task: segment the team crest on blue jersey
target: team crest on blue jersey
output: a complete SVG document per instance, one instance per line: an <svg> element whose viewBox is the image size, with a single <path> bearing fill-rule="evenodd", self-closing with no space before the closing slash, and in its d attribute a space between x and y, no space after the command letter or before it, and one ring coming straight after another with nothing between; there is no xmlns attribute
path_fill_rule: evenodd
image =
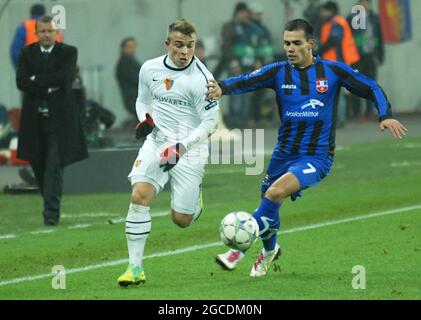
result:
<svg viewBox="0 0 421 320"><path fill-rule="evenodd" d="M320 79L316 79L316 88L318 93L322 94L328 91L328 79L324 78L318 78Z"/></svg>
<svg viewBox="0 0 421 320"><path fill-rule="evenodd" d="M171 89L174 83L174 80L172 80L168 77L164 80L165 86L167 91Z"/></svg>

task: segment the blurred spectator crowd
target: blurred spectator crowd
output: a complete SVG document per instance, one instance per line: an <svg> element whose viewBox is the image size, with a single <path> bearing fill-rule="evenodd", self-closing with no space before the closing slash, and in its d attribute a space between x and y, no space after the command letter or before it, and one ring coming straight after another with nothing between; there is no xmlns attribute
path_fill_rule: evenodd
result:
<svg viewBox="0 0 421 320"><path fill-rule="evenodd" d="M355 14L351 14L346 17L341 17L338 1L307 0L306 6L303 10L303 17L314 26L317 43L316 53L323 58L345 62L362 73L376 80L378 67L383 63L385 54L378 16L372 10L373 0L356 0L356 4L365 8L367 15L366 29L356 29L351 27ZM265 22L265 8L262 1L249 4L239 1L235 6L230 21L223 24L221 30L219 55L212 71L216 79L249 73L267 64L286 59L282 49L283 44L275 44L270 29ZM223 113L223 120L228 128L272 127L279 125L279 117L274 93L269 90L262 90L248 94L228 97ZM137 96L138 76L142 63L136 59L138 43L134 37L125 37L120 44L120 55L115 65L115 78L121 94L121 100L129 118L120 126L131 133L136 121L135 101ZM80 115L87 144L90 148L112 146L113 142L104 138L104 132L115 124L115 115L97 101L88 97L78 69L73 84L74 92L80 107ZM338 126L341 127L351 120L362 121L372 121L375 116L374 108L368 103L344 91L339 98ZM17 28L10 47L11 60L15 69L21 47L37 41L34 35L35 20L46 13L43 4L35 4L30 9L30 15ZM0 148L7 148L18 129L19 117L19 107L13 109L0 106ZM196 48L196 57L206 64L209 62L203 41L199 39ZM56 41L62 41L61 33Z"/></svg>
<svg viewBox="0 0 421 320"><path fill-rule="evenodd" d="M384 48L379 19L372 9L373 0L358 0L355 4L364 8L367 17L365 28L352 28L352 22L357 13L350 14L346 17L340 16L340 8L337 1L330 1L308 0L302 16L311 23L314 27L316 41L318 45L315 52L325 59L338 61L346 63L371 78L377 80L377 70L384 60ZM277 51L270 30L264 22L264 8L261 2L254 2L249 5L244 2L239 2L235 7L231 20L222 26L221 39L220 57L214 72L214 77L219 80L224 74L229 77L251 72L269 63L286 59L283 50ZM225 114L224 120L227 126L244 128L257 127L277 126L279 121L274 93L267 90L263 90L240 96L230 96L228 110ZM354 120L361 122L371 121L375 119L374 109L369 101L364 101L364 108L360 98L354 96L343 89L338 102L337 124L339 128L344 126L347 121Z"/></svg>

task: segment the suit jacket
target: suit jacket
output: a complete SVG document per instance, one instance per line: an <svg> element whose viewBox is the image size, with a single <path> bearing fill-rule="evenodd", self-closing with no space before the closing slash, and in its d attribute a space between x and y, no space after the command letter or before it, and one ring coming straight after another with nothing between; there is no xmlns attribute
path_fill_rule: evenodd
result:
<svg viewBox="0 0 421 320"><path fill-rule="evenodd" d="M58 142L63 166L70 164L88 157L88 154L83 134L81 129L79 107L72 91L72 83L75 74L77 58L77 49L72 46L56 42L48 60L46 70L44 70L44 61L42 57L39 42L22 48L16 73L16 79L17 87L24 92L18 146L18 158L33 162L39 162L41 158L41 145L40 124L38 108L43 100L47 101L49 113ZM48 94L48 88L60 88L56 91ZM29 79L35 74L35 80Z"/></svg>
<svg viewBox="0 0 421 320"><path fill-rule="evenodd" d="M141 65L134 57L122 54L116 66L116 76L124 103L126 110L130 112L132 115L136 115L136 109L135 104L137 99L138 93L138 81L139 73Z"/></svg>

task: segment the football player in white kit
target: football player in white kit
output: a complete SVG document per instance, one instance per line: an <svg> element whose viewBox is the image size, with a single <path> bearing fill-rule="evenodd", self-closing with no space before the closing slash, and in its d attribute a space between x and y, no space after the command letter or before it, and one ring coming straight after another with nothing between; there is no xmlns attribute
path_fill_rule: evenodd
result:
<svg viewBox="0 0 421 320"><path fill-rule="evenodd" d="M146 282L142 263L142 259L146 240L151 229L150 205L166 183L170 180L172 218L173 222L183 228L187 227L200 215L202 207L201 198L201 185L204 172L204 166L208 157L208 137L216 128L218 102L205 100L204 93L209 80L214 77L194 55L197 34L193 25L184 19L182 19L170 24L165 44L168 54L145 62L139 72L139 87L136 107L139 123L136 128L136 138L147 137L141 148L128 177L132 186L132 194L126 222L126 232L129 256L129 265L126 272L117 279L120 286L136 285Z"/></svg>

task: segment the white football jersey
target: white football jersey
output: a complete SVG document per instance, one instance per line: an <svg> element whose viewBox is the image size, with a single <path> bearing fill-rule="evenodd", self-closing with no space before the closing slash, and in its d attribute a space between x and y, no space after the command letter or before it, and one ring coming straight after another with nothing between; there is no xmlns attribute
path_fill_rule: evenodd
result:
<svg viewBox="0 0 421 320"><path fill-rule="evenodd" d="M187 148L190 154L199 151L200 146L208 145L208 137L216 127L218 116L218 102L205 100L206 85L213 76L204 65L195 56L187 67L177 68L167 55L146 61L139 72L139 87L136 108L140 122L145 119L145 114L149 113L153 119L156 127L147 139L154 139L155 143L164 147L181 141Z"/></svg>

